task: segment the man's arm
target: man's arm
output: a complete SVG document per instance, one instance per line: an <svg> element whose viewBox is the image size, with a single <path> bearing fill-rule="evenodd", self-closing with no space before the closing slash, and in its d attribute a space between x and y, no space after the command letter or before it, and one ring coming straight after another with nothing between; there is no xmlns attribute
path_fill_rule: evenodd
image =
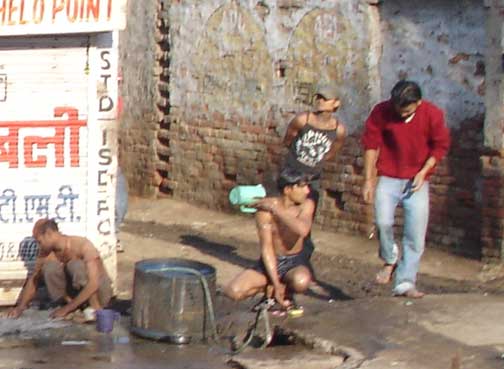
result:
<svg viewBox="0 0 504 369"><path fill-rule="evenodd" d="M445 122L443 113L439 108L434 108L432 114L430 125L430 141L431 151L430 156L426 161L420 171L414 176L412 191L418 191L422 186L428 173L433 170L436 165L447 153L450 145L450 134Z"/></svg>
<svg viewBox="0 0 504 369"><path fill-rule="evenodd" d="M279 200L276 198L269 197L271 198L264 198L251 205L258 209L268 211L273 215L285 226L291 231L303 238L309 234L312 226L313 215L315 210L315 202L311 199L306 199L301 208L301 212L298 216L294 216L291 212L279 205Z"/></svg>
<svg viewBox="0 0 504 369"><path fill-rule="evenodd" d="M275 298L280 304L284 305L284 300L285 286L282 284L278 275L277 266L277 260L273 244L272 228L273 224L272 214L265 211L258 211L256 217L256 222L261 248L261 258L265 267L267 275L274 289Z"/></svg>
<svg viewBox="0 0 504 369"><path fill-rule="evenodd" d="M56 318L65 316L76 309L85 302L89 300L92 295L97 292L99 285L99 263L100 257L98 252L88 240L88 243L84 245L84 251L81 256L83 261L85 262L87 274L88 283L73 300L64 306L56 310L52 313L52 317Z"/></svg>
<svg viewBox="0 0 504 369"><path fill-rule="evenodd" d="M364 183L362 191L364 201L368 203L372 203L374 199L374 189L376 182L376 163L378 156L378 150L374 149L369 149L365 151L364 158Z"/></svg>
<svg viewBox="0 0 504 369"><path fill-rule="evenodd" d="M296 138L299 133L299 131L303 128L307 121L308 117L308 113L302 113L293 118L289 124L286 131L283 142L284 146L289 147L294 139Z"/></svg>
<svg viewBox="0 0 504 369"><path fill-rule="evenodd" d="M343 145L345 136L345 127L341 124L339 124L337 130L336 134L336 138L332 145L330 150L325 156L325 160L332 160L340 150Z"/></svg>
<svg viewBox="0 0 504 369"><path fill-rule="evenodd" d="M7 313L7 317L12 318L18 318L28 306L35 296L38 283L39 279L41 275L43 265L46 259L45 257L37 257L34 269L32 274L28 278L21 292L21 295L16 306L11 310Z"/></svg>
<svg viewBox="0 0 504 369"><path fill-rule="evenodd" d="M411 191L414 192L419 190L423 185L424 184L426 175L434 168L437 162L436 157L432 156L428 158L421 170L416 174L413 180Z"/></svg>
<svg viewBox="0 0 504 369"><path fill-rule="evenodd" d="M376 182L377 170L376 165L379 154L379 149L382 144L382 129L379 122L383 122L381 118L382 114L383 104L379 104L373 108L365 123L365 128L361 140L364 150L364 182L362 190L363 198L365 202L370 203L374 202L374 194Z"/></svg>

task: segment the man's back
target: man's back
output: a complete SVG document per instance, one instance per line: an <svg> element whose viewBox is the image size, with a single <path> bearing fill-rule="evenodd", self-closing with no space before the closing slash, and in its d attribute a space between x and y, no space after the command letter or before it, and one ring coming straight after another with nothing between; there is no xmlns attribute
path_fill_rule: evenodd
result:
<svg viewBox="0 0 504 369"><path fill-rule="evenodd" d="M81 260L86 263L96 261L98 265L98 269L100 276L106 273L102 260L98 251L91 242L86 238L78 236L67 236L69 241L68 243L69 245L68 250L59 260L65 263L71 260Z"/></svg>

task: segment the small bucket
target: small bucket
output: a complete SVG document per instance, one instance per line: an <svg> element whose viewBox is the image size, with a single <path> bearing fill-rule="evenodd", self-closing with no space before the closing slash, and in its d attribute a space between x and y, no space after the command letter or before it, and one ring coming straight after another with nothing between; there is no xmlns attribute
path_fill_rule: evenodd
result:
<svg viewBox="0 0 504 369"><path fill-rule="evenodd" d="M235 187L230 191L229 195L229 199L231 204L240 206L240 211L247 213L253 213L257 211L255 208L247 206L266 196L266 191L264 187L260 184L256 185L239 185Z"/></svg>
<svg viewBox="0 0 504 369"><path fill-rule="evenodd" d="M96 327L97 331L105 333L110 333L113 329L114 321L119 319L120 315L119 313L113 310L109 309L102 309L97 311L96 312Z"/></svg>

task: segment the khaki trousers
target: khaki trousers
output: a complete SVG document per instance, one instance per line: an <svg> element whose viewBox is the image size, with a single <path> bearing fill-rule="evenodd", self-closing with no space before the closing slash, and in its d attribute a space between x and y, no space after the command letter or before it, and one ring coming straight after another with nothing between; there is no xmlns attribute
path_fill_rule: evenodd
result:
<svg viewBox="0 0 504 369"><path fill-rule="evenodd" d="M87 285L88 281L87 270L85 264L82 260L73 260L65 264L55 261L47 261L42 268L43 275L45 283L49 296L53 302L63 299L65 295L74 297ZM113 293L110 279L106 274L99 279L98 297L101 306L104 307L109 303Z"/></svg>

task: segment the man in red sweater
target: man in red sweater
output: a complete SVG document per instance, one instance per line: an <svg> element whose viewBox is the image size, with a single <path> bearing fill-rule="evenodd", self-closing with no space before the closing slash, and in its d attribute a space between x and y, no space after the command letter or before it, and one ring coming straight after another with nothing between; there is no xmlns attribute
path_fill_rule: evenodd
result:
<svg viewBox="0 0 504 369"><path fill-rule="evenodd" d="M376 276L376 283L387 284L394 278L393 295L420 299L424 294L416 289L416 277L419 267L420 260L424 250L429 211L429 185L428 180L435 166L447 153L450 143L449 132L445 124L443 112L431 102L422 99L421 88L413 81L399 81L392 89L390 99L375 106L366 122L362 142L365 151L364 158L364 170L365 180L362 190L364 200L371 204L374 200L376 223L379 232L380 256L386 263ZM403 204L404 224L401 255L395 242L393 231L395 210L399 203Z"/></svg>

